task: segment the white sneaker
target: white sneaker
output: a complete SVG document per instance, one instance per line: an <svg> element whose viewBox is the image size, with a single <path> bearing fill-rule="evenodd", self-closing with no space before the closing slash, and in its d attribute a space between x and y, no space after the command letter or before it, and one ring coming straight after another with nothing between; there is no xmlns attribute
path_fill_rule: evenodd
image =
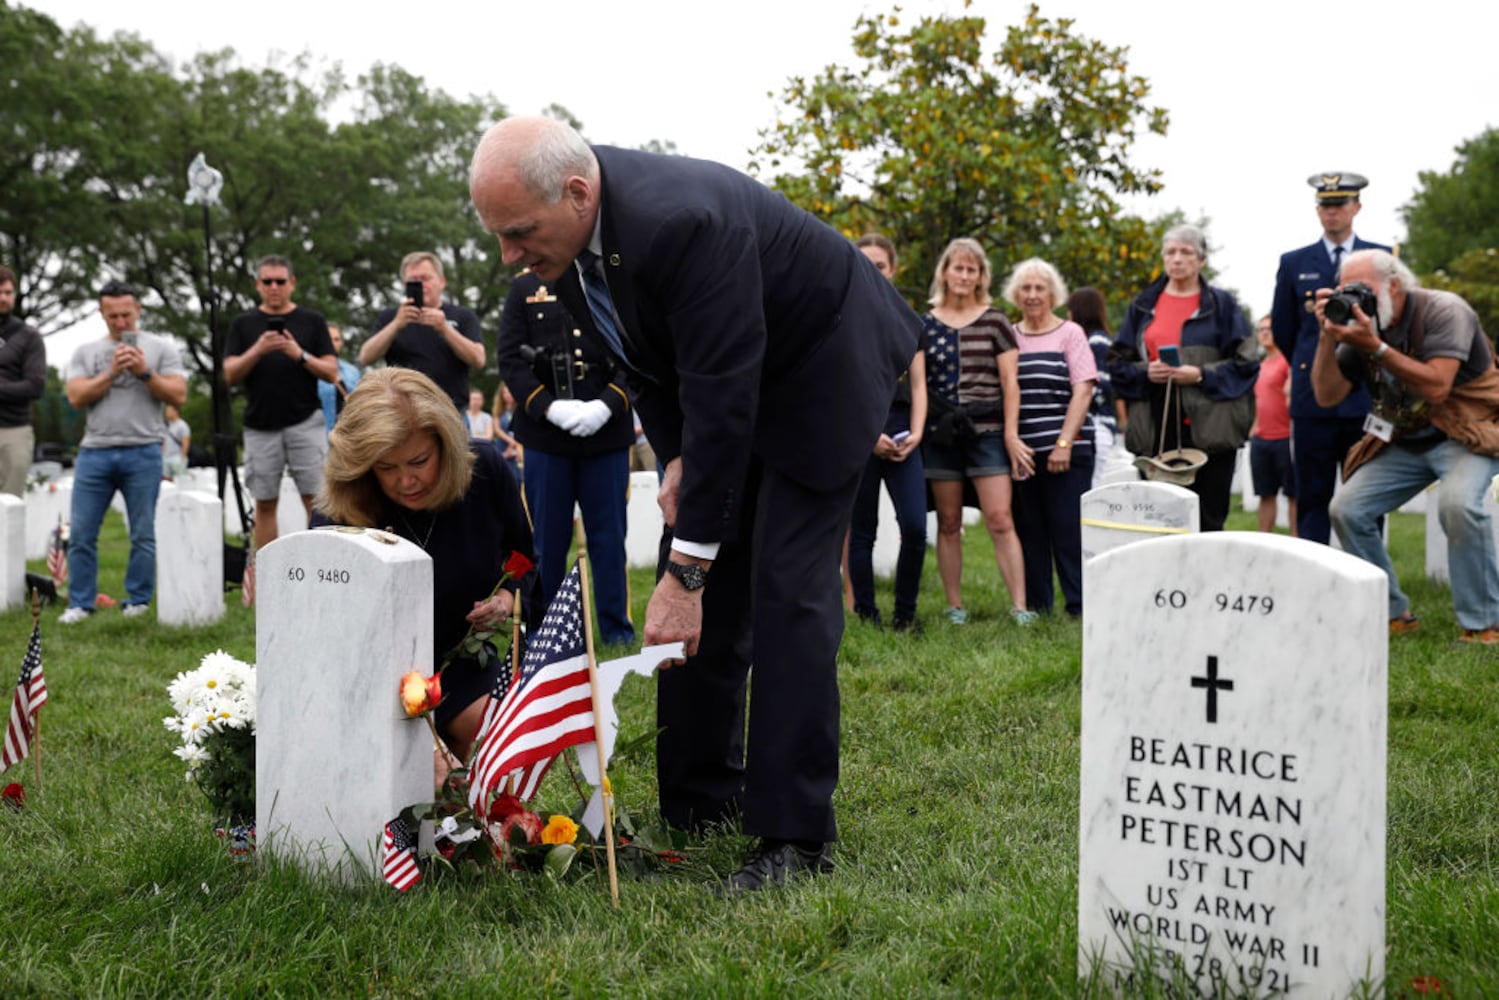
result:
<svg viewBox="0 0 1499 1000"><path fill-rule="evenodd" d="M80 607L70 607L59 616L58 622L65 625L75 624L87 619L90 615L89 611Z"/></svg>
<svg viewBox="0 0 1499 1000"><path fill-rule="evenodd" d="M133 618L145 615L149 610L149 605L145 604L126 604L122 606L121 612L124 618Z"/></svg>

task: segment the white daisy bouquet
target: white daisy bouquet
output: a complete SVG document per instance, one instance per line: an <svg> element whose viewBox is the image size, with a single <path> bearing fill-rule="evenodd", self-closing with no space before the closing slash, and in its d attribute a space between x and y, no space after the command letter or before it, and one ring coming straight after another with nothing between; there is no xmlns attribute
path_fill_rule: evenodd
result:
<svg viewBox="0 0 1499 1000"><path fill-rule="evenodd" d="M180 735L182 743L173 753L187 764L186 779L196 783L210 801L217 819L227 824L253 823L255 812L255 666L246 664L219 650L204 656L198 669L178 674L167 688L175 714L162 720L167 729Z"/></svg>

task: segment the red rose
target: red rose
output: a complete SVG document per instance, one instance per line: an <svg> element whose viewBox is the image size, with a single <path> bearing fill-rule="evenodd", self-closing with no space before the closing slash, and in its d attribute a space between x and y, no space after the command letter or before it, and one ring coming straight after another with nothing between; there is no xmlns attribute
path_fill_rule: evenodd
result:
<svg viewBox="0 0 1499 1000"><path fill-rule="evenodd" d="M518 797L508 794L503 794L496 797L490 805L488 813L488 820L493 823L501 822L514 815L526 811L524 804Z"/></svg>
<svg viewBox="0 0 1499 1000"><path fill-rule="evenodd" d="M508 816L500 825L499 837L501 844L508 846L514 842L513 831L518 830L524 835L524 843L530 845L539 843L543 825L539 817L536 813L524 809L519 812Z"/></svg>
<svg viewBox="0 0 1499 1000"><path fill-rule="evenodd" d="M514 550L503 564L504 573L512 579L520 579L533 568L533 561L520 551Z"/></svg>
<svg viewBox="0 0 1499 1000"><path fill-rule="evenodd" d="M0 792L0 801L13 808L19 810L25 806L25 792L23 786L14 782L6 785Z"/></svg>

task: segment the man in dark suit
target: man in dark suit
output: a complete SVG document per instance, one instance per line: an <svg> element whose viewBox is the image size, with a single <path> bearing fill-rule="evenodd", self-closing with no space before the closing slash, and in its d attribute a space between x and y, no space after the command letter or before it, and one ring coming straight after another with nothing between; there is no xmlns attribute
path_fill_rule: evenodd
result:
<svg viewBox="0 0 1499 1000"><path fill-rule="evenodd" d="M1368 391L1360 386L1335 407L1318 406L1311 386L1311 370L1319 337L1319 325L1314 311L1316 291L1337 286L1340 263L1354 250L1390 248L1360 239L1353 234L1353 220L1361 208L1359 193L1369 182L1363 175L1346 172L1313 174L1307 181L1316 191L1317 213L1324 232L1321 239L1310 245L1281 255L1271 315L1273 337L1290 366L1293 464L1297 482L1298 537L1326 544L1330 537L1329 507L1340 466L1348 449L1363 436L1363 422L1371 407Z"/></svg>
<svg viewBox="0 0 1499 1000"><path fill-rule="evenodd" d="M724 884L728 890L747 890L829 870L836 828L831 800L837 782L839 718L836 659L844 621L838 566L861 470L880 431L898 377L915 353L920 322L914 313L847 239L750 178L715 163L587 145L570 127L546 118L514 118L492 127L473 157L470 191L483 226L498 237L504 262L528 267L557 288L567 307L632 370L642 422L664 468L659 503L673 536L645 617L646 644L683 640L689 659L658 679L658 773L663 814L676 826L702 827L742 815L743 830L761 839L749 861ZM754 669L745 737L746 681L751 663Z"/></svg>
<svg viewBox="0 0 1499 1000"><path fill-rule="evenodd" d="M525 449L526 471L523 488L533 524L540 578L539 598L546 606L555 596L566 576L566 558L572 542L575 507L581 510L592 571L596 613L604 642L629 645L636 640L629 610L625 544L629 479L629 450L635 439L631 404L608 352L583 333L555 294L534 273L519 274L509 290L500 319L496 350L501 376L516 400L511 433Z"/></svg>

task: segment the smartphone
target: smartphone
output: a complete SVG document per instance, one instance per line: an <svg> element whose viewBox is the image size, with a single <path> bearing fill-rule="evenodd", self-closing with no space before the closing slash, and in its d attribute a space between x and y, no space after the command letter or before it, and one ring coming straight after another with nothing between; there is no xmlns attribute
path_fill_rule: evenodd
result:
<svg viewBox="0 0 1499 1000"><path fill-rule="evenodd" d="M904 442L910 435L910 430L899 432L892 437L893 442L898 445Z"/></svg>
<svg viewBox="0 0 1499 1000"><path fill-rule="evenodd" d="M1179 349L1177 345L1164 345L1159 348L1158 355L1160 361L1172 367L1181 367L1181 361Z"/></svg>
<svg viewBox="0 0 1499 1000"><path fill-rule="evenodd" d="M418 280L412 280L405 283L405 294L407 299L411 301L419 308L424 307L424 292L423 283Z"/></svg>
<svg viewBox="0 0 1499 1000"><path fill-rule="evenodd" d="M121 342L124 346L131 347L138 347L138 333L135 331L126 331L121 333Z"/></svg>
<svg viewBox="0 0 1499 1000"><path fill-rule="evenodd" d="M266 319L267 330L285 334L287 329L286 320L284 316L271 316Z"/></svg>

